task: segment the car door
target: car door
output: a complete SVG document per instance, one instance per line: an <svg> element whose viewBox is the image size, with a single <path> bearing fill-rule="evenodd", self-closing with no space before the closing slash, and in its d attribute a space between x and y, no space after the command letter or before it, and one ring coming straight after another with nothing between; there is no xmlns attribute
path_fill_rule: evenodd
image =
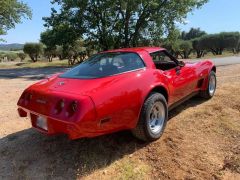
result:
<svg viewBox="0 0 240 180"><path fill-rule="evenodd" d="M171 104L176 102L191 94L195 88L196 84L196 80L194 77L193 79L194 75L193 69L192 69L188 67L181 67L177 66L176 68L164 71L163 73L168 80L169 84L169 87Z"/></svg>
<svg viewBox="0 0 240 180"><path fill-rule="evenodd" d="M193 92L194 88L196 85L196 73L193 68L183 65L185 66L179 66L179 64L177 60L165 51L161 51L156 53L155 52L152 56L157 69L159 69L166 79L169 85L169 104L172 104L180 100Z"/></svg>

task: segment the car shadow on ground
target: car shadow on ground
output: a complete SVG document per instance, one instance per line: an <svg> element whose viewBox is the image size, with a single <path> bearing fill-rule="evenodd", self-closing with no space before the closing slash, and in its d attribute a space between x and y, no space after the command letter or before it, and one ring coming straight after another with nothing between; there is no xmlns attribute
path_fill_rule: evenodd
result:
<svg viewBox="0 0 240 180"><path fill-rule="evenodd" d="M64 67L42 67L38 68L12 68L6 69L8 68L0 69L0 78L3 79L7 79L22 78L32 80L38 80L43 78L49 75L57 73L66 71L66 70L70 68Z"/></svg>
<svg viewBox="0 0 240 180"><path fill-rule="evenodd" d="M172 109L169 113L169 117L168 117L170 121L173 117L175 117L176 116L183 111L191 107L194 107L203 103L206 102L206 99L203 98L197 95L187 100L175 108Z"/></svg>
<svg viewBox="0 0 240 180"><path fill-rule="evenodd" d="M117 133L89 139L86 138L73 141L68 140L66 136L47 137L39 133L32 129L27 129L22 131L12 134L0 139L0 178L6 179L11 178L12 175L21 179L43 178L44 179L53 177L67 179L75 179L84 175L89 174L93 171L107 166L126 155L132 153L148 144L137 140L127 131Z"/></svg>
<svg viewBox="0 0 240 180"><path fill-rule="evenodd" d="M47 137L39 133L32 129L28 129L12 134L0 139L0 178L7 179L13 177L17 177L23 179L41 178L45 179L52 178L74 179L89 174L94 171L105 167L120 159L124 156L132 153L148 145L149 144L138 140L133 137L130 132L125 131L112 134L89 139L86 138L73 141L68 140L67 137L63 136ZM173 110L169 114L170 120L178 115L182 111L188 108L195 106L204 102L201 98L192 98Z"/></svg>

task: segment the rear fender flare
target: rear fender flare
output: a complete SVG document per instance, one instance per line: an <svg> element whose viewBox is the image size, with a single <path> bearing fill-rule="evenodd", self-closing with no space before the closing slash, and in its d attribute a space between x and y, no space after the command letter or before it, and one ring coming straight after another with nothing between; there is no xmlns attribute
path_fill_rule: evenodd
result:
<svg viewBox="0 0 240 180"><path fill-rule="evenodd" d="M165 89L163 90L167 93L165 94L163 94L165 97L168 104L169 92L169 91L167 87L162 83L158 84L151 85L149 89L146 94L145 94L143 99L142 100L140 109L137 120L135 123L133 128L135 128L141 115L141 110L142 112L143 105L145 101L149 96L152 92L158 92L160 91L155 91L155 89ZM167 97L165 96L167 95Z"/></svg>

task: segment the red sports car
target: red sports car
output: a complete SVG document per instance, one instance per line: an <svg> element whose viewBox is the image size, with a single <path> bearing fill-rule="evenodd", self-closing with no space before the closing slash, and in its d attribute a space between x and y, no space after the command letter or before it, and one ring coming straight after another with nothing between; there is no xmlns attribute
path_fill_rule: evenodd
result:
<svg viewBox="0 0 240 180"><path fill-rule="evenodd" d="M207 60L202 62L186 63L179 61L169 54L165 49L157 47L142 47L138 48L129 48L113 50L100 53L95 55L69 71L44 79L29 87L22 94L18 102L18 112L21 117L29 116L31 119L32 126L41 132L50 135L59 134L63 133L68 135L70 139L75 139L83 137L92 137L127 129L132 131L135 136L140 139L146 141L152 141L157 139L162 135L168 119L168 111L185 100L197 94L207 99L213 97L216 87L216 68L212 62Z"/></svg>

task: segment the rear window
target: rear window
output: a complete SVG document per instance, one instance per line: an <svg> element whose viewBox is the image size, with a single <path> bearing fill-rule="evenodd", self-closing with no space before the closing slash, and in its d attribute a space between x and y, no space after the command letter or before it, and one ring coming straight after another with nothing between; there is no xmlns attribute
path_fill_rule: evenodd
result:
<svg viewBox="0 0 240 180"><path fill-rule="evenodd" d="M76 67L66 72L59 77L66 78L96 78L109 76L121 73L138 69L145 67L143 62L139 55L135 53L125 52L119 52L115 53L108 53L98 54L91 57Z"/></svg>

